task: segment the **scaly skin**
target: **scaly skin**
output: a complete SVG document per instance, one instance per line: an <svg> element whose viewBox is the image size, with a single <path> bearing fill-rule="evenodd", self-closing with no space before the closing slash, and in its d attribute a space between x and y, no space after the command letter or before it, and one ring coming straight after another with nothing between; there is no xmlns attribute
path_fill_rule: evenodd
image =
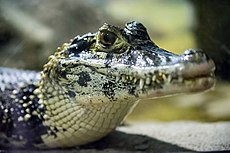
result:
<svg viewBox="0 0 230 153"><path fill-rule="evenodd" d="M63 44L55 53L49 57L49 61L44 67L41 73L3 68L0 69L0 117L1 121L0 126L0 144L3 146L48 148L69 147L86 144L102 138L117 127L140 99L152 98L181 93L200 92L210 89L215 83L213 72L215 68L213 61L207 57L204 53L190 49L186 51L183 55L176 55L160 48L150 40L145 27L141 23L131 22L126 24L124 29L111 25L105 24L95 33L89 33L82 36L77 36L69 43Z"/></svg>

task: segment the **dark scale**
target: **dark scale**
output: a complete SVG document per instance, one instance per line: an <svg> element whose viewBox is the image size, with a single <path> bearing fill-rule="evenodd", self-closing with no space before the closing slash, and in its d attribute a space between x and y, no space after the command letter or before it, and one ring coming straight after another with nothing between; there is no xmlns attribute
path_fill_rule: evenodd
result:
<svg viewBox="0 0 230 153"><path fill-rule="evenodd" d="M114 97L116 93L115 94L115 89L116 91L117 87L116 83L112 82L113 81L109 81L105 83L104 83L102 87L102 90L105 96L109 98L110 100L114 100Z"/></svg>
<svg viewBox="0 0 230 153"><path fill-rule="evenodd" d="M32 92L38 87L34 84L37 80L33 79L35 78L28 79L28 82L19 82L20 78L14 79L18 82L13 82L11 77L17 77L17 73L13 74L10 74L11 71L8 72L9 79L4 81L2 79L0 82L0 140L0 147L9 147L12 145L8 142L25 142L25 146L32 147L32 144L37 144L42 143L41 135L46 133L47 129L42 123L44 113L45 109L39 106L38 99L36 95ZM0 69L1 72L5 70ZM9 85L5 86L5 84L6 83ZM10 84L9 81L12 81Z"/></svg>
<svg viewBox="0 0 230 153"><path fill-rule="evenodd" d="M81 86L87 87L87 82L91 81L91 79L89 73L87 72L81 71L83 72L81 72L78 74L79 78L77 81L77 83Z"/></svg>

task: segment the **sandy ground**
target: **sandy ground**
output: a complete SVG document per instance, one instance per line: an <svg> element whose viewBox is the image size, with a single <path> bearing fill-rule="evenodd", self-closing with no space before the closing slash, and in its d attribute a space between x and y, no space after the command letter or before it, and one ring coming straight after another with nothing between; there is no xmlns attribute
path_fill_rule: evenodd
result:
<svg viewBox="0 0 230 153"><path fill-rule="evenodd" d="M33 150L14 150L13 152L23 153L26 152L31 152L38 153L36 152L51 153L62 153L66 152L73 153L107 153L130 152L181 152L185 153L190 152L195 152L199 151L204 152L215 152L217 151L226 152L230 151L230 122L203 123L197 122L183 121L175 122L159 122L131 123L127 125L120 127L115 131L106 137L99 141L88 145L76 148L55 150L45 150L41 151Z"/></svg>

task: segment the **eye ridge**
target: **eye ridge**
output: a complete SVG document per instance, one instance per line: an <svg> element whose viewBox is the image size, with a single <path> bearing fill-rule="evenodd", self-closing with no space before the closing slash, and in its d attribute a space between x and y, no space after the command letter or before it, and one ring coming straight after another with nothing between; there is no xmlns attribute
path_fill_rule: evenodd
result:
<svg viewBox="0 0 230 153"><path fill-rule="evenodd" d="M112 32L108 31L103 31L100 33L99 40L100 38L100 43L106 46L108 46L113 45L116 40L117 36Z"/></svg>

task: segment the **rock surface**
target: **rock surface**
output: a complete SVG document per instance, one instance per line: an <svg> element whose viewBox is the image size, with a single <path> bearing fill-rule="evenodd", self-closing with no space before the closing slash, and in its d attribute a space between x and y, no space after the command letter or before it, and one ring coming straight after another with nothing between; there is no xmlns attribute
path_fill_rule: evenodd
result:
<svg viewBox="0 0 230 153"><path fill-rule="evenodd" d="M101 140L88 145L83 146L76 148L68 149L54 150L42 151L45 153L62 153L66 152L75 153L75 152L80 153L109 153L132 152L193 152L197 151L208 152L213 152L218 151L225 152L230 151L230 122L203 123L197 122L183 121L175 122L164 122L132 123L128 125L120 127L117 130ZM37 150L32 151L29 152L42 152ZM19 151L13 151L16 152L27 152L21 150Z"/></svg>

